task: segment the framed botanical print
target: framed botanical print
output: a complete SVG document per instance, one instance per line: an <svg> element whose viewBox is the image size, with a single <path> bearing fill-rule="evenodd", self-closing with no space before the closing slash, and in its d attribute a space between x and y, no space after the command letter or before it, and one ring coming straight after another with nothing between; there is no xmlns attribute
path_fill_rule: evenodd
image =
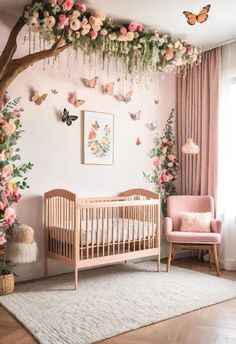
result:
<svg viewBox="0 0 236 344"><path fill-rule="evenodd" d="M112 165L114 158L114 114L91 111L85 110L83 115L83 125L84 129L83 142L83 163L85 164L108 165Z"/></svg>

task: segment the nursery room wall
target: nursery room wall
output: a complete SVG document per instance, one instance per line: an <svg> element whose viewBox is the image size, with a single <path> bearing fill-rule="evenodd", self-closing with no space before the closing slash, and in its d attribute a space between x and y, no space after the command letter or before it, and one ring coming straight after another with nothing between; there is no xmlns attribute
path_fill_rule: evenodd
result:
<svg viewBox="0 0 236 344"><path fill-rule="evenodd" d="M116 67L110 67L109 71L100 71L99 62L88 64L83 64L83 57L79 54L76 62L73 51L67 50L53 64L53 60L38 63L21 74L14 82L8 90L11 98L21 96L21 105L25 110L22 116L23 133L20 144L22 162L31 161L34 165L28 176L28 183L31 187L23 193L23 197L17 208L19 222L27 224L34 228L39 249L39 260L35 263L16 266L16 272L21 280L39 277L43 275L43 264L44 240L42 219L43 215L43 193L54 188L64 188L76 193L80 196L114 195L127 189L138 187L153 189L143 176L143 172L151 171L153 166L148 154L153 144L153 140L156 134L161 131L170 112L175 106L176 74L169 72L159 73L151 83L148 75L138 82L131 85L128 79L124 81L124 75L116 71ZM82 163L82 110L110 113L114 113L114 165L87 165ZM133 93L130 103L120 102L113 96L102 94L101 85L114 80L114 95L127 92L132 87ZM7 39L10 29L16 20L13 16L1 14L1 35ZM70 127L61 121L61 115L64 108L79 117ZM85 100L84 104L78 108L74 107L68 100L69 93L76 91L79 98ZM49 94L40 106L29 100L34 90L39 90L40 94ZM22 55L28 52L28 41L24 42L28 37L27 31L20 37L18 54ZM96 87L91 89L84 86L82 78L91 78L97 75L99 76ZM68 270L59 264L51 261L49 272L52 274ZM141 119L136 121L131 118L130 114L141 110ZM152 131L147 128L146 124L157 120L157 129ZM135 145L138 137L141 144ZM6 44L2 40L1 49ZM57 94L51 92L56 89Z"/></svg>

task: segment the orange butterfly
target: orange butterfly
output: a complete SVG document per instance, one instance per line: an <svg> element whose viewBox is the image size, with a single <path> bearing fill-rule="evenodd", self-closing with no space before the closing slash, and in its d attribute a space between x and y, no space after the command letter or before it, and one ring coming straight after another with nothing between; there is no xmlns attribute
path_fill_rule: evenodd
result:
<svg viewBox="0 0 236 344"><path fill-rule="evenodd" d="M92 124L92 128L96 130L98 130L100 127L97 121L96 121Z"/></svg>
<svg viewBox="0 0 236 344"><path fill-rule="evenodd" d="M77 96L76 92L74 92L70 94L69 97L69 102L75 106L76 107L78 107L84 104L85 102L85 100L81 100L77 98Z"/></svg>
<svg viewBox="0 0 236 344"><path fill-rule="evenodd" d="M98 76L93 77L95 78L89 79L84 79L85 86L91 88L95 88L98 78Z"/></svg>
<svg viewBox="0 0 236 344"><path fill-rule="evenodd" d="M123 96L124 95L118 95L114 97L119 101L122 101L126 103L130 102L131 100L132 95L133 91L131 90L129 91Z"/></svg>
<svg viewBox="0 0 236 344"><path fill-rule="evenodd" d="M201 23L205 22L208 18L208 13L210 9L211 5L210 4L205 6L204 6L198 15L193 14L193 13L188 11L184 11L183 13L187 19L187 23L190 25L194 25L198 22Z"/></svg>
<svg viewBox="0 0 236 344"><path fill-rule="evenodd" d="M141 143L141 141L139 137L136 139L136 145L140 145Z"/></svg>
<svg viewBox="0 0 236 344"><path fill-rule="evenodd" d="M102 89L103 93L108 95L112 95L113 93L114 82L109 82L108 84L104 85L102 85Z"/></svg>
<svg viewBox="0 0 236 344"><path fill-rule="evenodd" d="M47 94L46 93L40 96L39 93L39 91L35 91L32 97L31 96L31 101L35 103L37 105L41 105L43 101L47 98Z"/></svg>

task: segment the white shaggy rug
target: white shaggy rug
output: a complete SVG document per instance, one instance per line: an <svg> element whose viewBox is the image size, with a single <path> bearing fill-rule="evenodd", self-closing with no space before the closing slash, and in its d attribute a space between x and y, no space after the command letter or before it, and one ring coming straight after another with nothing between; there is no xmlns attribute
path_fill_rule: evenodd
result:
<svg viewBox="0 0 236 344"><path fill-rule="evenodd" d="M72 290L73 286L73 275L69 274L31 283L16 286L15 292L10 295L0 297L0 303L14 315L34 336L42 344L88 344L167 319L207 306L236 297L236 283L225 279L180 268L172 267L170 273L164 272L165 266L161 265L163 272L156 272L156 262L146 262L136 264L130 263L84 271L79 273L79 287L77 291Z"/></svg>

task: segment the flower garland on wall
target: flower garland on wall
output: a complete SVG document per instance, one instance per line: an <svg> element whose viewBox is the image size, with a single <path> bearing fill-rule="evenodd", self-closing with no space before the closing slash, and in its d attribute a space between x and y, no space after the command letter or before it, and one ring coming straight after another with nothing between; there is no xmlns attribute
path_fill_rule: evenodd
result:
<svg viewBox="0 0 236 344"><path fill-rule="evenodd" d="M93 15L87 11L85 4L76 2L75 0L44 0L41 2L37 2L30 6L27 6L24 12L24 17L29 28L30 38L32 33L39 33L44 42L53 42L61 39L61 43L70 43L75 50L79 49L84 52L85 56L98 53L104 62L110 63L112 59L115 62L121 61L127 72L132 75L135 76L145 71L162 71L168 66L175 66L179 67L192 64L200 60L201 49L193 46L180 39L175 39L166 34L161 35L155 32L146 29L140 24L132 22L129 24L120 25L113 23L111 19L107 19L104 13L96 11Z"/></svg>
<svg viewBox="0 0 236 344"><path fill-rule="evenodd" d="M160 193L161 197L162 207L162 211L164 216L166 215L167 199L169 195L176 195L176 187L174 183L177 175L178 163L174 148L175 144L175 137L173 131L174 131L173 126L174 110L173 108L166 122L163 135L159 137L157 135L154 140L154 147L150 150L149 155L152 160L154 168L152 172L148 174L144 173L145 178L151 183L152 183L156 192Z"/></svg>
<svg viewBox="0 0 236 344"><path fill-rule="evenodd" d="M19 191L29 187L26 182L27 178L23 176L27 171L31 169L33 165L30 162L26 164L17 165L14 163L20 159L19 148L16 147L18 139L20 138L23 131L21 128L21 124L20 120L21 114L24 110L21 108L16 108L19 102L20 98L18 98L13 101L6 104L4 108L0 110L0 274L8 274L10 269L9 264L11 263L7 258L7 251L6 253L7 242L11 237L14 226L18 224L15 210L12 205L21 199L21 195Z"/></svg>

